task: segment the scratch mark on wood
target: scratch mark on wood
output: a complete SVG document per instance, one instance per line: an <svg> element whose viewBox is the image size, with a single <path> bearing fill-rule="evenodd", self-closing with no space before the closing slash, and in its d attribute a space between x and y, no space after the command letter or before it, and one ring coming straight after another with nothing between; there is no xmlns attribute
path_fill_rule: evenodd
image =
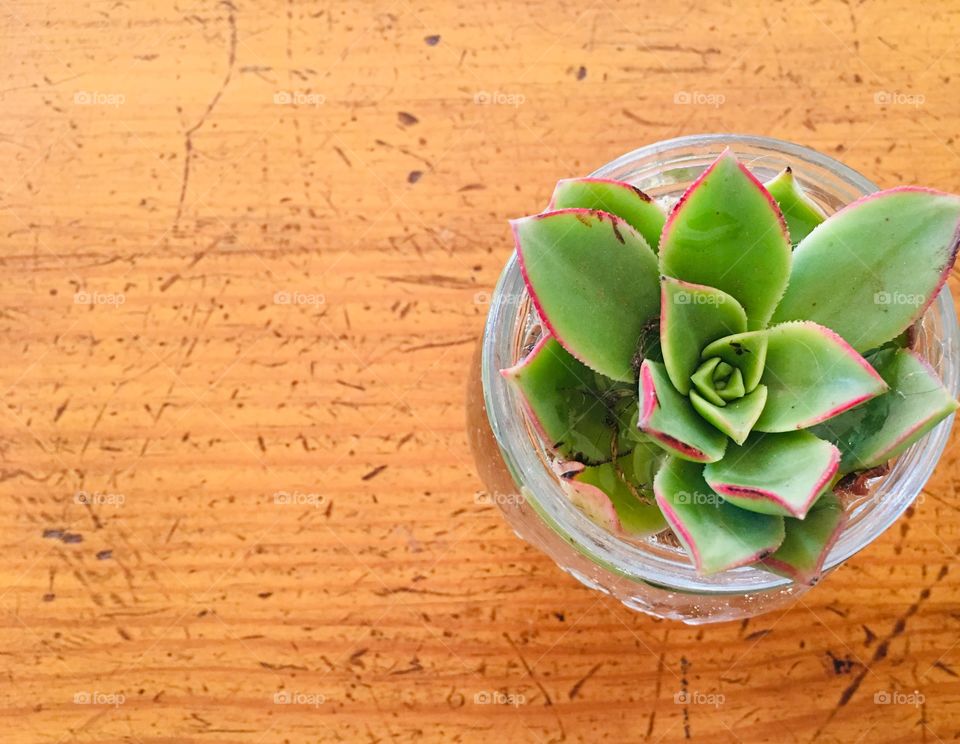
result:
<svg viewBox="0 0 960 744"><path fill-rule="evenodd" d="M869 663L864 665L847 687L842 692L837 702L831 710L823 724L816 731L812 740L816 740L833 720L840 710L847 705L859 688L872 666L886 658L890 643L903 633L909 620L930 596L931 587L925 587L920 593L917 600L897 619L891 631L877 646ZM944 565L933 583L938 583L948 572L948 566Z"/></svg>
<svg viewBox="0 0 960 744"><path fill-rule="evenodd" d="M387 467L387 465L381 465L374 468L366 474L362 476L361 481L367 481L371 480L384 471Z"/></svg>
<svg viewBox="0 0 960 744"><path fill-rule="evenodd" d="M165 543L169 543L174 533L180 524L181 518L177 517L171 526L168 532L164 541Z"/></svg>
<svg viewBox="0 0 960 744"><path fill-rule="evenodd" d="M585 683L602 667L604 662L600 662L590 669L585 676L580 679L571 689L568 696L570 700L574 700L577 696Z"/></svg>
<svg viewBox="0 0 960 744"><path fill-rule="evenodd" d="M55 423L58 421L65 411L70 401L69 397L56 409L53 421Z"/></svg>
<svg viewBox="0 0 960 744"><path fill-rule="evenodd" d="M409 353L422 350L437 348L441 348L462 345L468 343L474 343L477 337L471 336L465 338L446 342L436 342L426 343L401 349L401 353Z"/></svg>
<svg viewBox="0 0 960 744"><path fill-rule="evenodd" d="M527 674L538 688L544 697L545 701L545 706L552 706L552 700L549 694L536 676L517 646L508 633L504 632L503 636L508 642L520 661Z"/></svg>
<svg viewBox="0 0 960 744"><path fill-rule="evenodd" d="M230 9L228 15L229 34L228 63L225 75L220 87L208 103L204 111L196 123L184 133L184 166L181 182L181 186L174 223L174 227L178 226L183 212L188 186L193 155L193 136L204 124L220 100L233 75L236 60L237 42L237 30L236 19L233 4L225 3Z"/></svg>
<svg viewBox="0 0 960 744"><path fill-rule="evenodd" d="M420 275L384 276L380 277L388 282L435 286L450 289L475 289L476 285L473 281L437 274Z"/></svg>

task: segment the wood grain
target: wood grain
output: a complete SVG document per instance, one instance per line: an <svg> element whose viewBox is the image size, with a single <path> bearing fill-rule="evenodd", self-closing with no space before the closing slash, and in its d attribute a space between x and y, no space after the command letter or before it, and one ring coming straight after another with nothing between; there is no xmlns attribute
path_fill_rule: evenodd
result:
<svg viewBox="0 0 960 744"><path fill-rule="evenodd" d="M915 183L960 190L959 7L951 2L646 3L419 0L332 2L123 2L7 0L2 8L0 253L2 257L0 471L0 655L0 729L4 742L547 742L946 742L960 733L957 446L954 442L920 503L881 539L787 612L743 623L695 629L642 617L579 585L514 536L493 507L482 505L464 430L464 384L491 289L511 247L505 219L542 208L557 178L584 173L640 144L703 130L749 132L795 140L836 156L885 185Z"/></svg>

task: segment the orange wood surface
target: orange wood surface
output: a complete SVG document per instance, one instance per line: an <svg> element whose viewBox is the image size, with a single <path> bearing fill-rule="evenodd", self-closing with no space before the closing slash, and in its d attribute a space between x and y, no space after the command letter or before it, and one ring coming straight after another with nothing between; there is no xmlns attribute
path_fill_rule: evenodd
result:
<svg viewBox="0 0 960 744"><path fill-rule="evenodd" d="M2 255L0 470L0 739L5 742L557 742L949 742L960 736L957 445L952 444L922 499L900 523L789 610L745 622L698 629L647 618L579 585L515 536L495 509L481 501L464 427L464 387L492 286L512 247L505 219L541 209L558 178L582 174L637 146L676 135L710 131L751 132L800 142L837 157L886 186L904 183L960 191L960 7L954 2L596 2L157 0L0 0L0 151L3 155L0 237Z"/></svg>

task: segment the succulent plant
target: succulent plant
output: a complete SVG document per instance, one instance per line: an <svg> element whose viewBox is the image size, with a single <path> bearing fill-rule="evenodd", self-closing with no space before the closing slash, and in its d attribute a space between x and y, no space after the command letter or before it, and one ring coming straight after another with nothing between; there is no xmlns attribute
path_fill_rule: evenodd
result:
<svg viewBox="0 0 960 744"><path fill-rule="evenodd" d="M814 582L845 521L839 490L840 479L888 463L954 411L958 405L923 358L911 348L912 329L943 286L960 246L960 196L906 186L869 195L827 217L787 169L764 185L727 150L687 190L669 212L631 184L591 177L560 181L546 212L511 222L522 274L544 334L517 365L501 372L518 390L534 427L556 457L555 468L569 496L589 517L617 535L636 539L671 529L702 575L752 563L799 581Z"/></svg>

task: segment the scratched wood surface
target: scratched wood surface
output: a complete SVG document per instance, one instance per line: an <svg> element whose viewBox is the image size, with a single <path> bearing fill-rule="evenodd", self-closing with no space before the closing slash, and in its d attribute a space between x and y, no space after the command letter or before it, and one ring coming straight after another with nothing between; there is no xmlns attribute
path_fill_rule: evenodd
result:
<svg viewBox="0 0 960 744"><path fill-rule="evenodd" d="M838 157L885 185L915 183L960 190L959 6L949 2L777 2L466 2L459 0L53 2L3 0L0 51L0 258L2 262L0 466L0 736L4 742L334 742L487 741L946 742L960 732L957 444L952 444L921 503L883 537L790 610L743 623L696 629L645 618L580 586L515 537L493 507L482 504L465 433L463 391L490 290L511 248L505 219L542 208L556 179L585 172L638 145L685 133L743 130L798 141Z"/></svg>

